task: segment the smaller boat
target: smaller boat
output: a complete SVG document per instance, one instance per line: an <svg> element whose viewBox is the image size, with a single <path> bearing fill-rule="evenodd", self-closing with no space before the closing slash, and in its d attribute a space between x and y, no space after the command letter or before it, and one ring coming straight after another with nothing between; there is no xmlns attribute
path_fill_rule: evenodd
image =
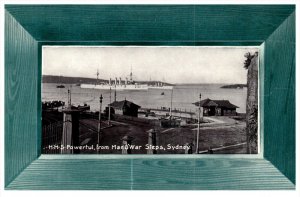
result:
<svg viewBox="0 0 300 197"><path fill-rule="evenodd" d="M164 95L166 93L162 92L161 95Z"/></svg>
<svg viewBox="0 0 300 197"><path fill-rule="evenodd" d="M56 88L65 88L65 87L62 83L62 77L60 75L58 82L56 82L61 84L59 85L57 85Z"/></svg>
<svg viewBox="0 0 300 197"><path fill-rule="evenodd" d="M57 85L56 88L65 88L65 86L61 84L62 85Z"/></svg>

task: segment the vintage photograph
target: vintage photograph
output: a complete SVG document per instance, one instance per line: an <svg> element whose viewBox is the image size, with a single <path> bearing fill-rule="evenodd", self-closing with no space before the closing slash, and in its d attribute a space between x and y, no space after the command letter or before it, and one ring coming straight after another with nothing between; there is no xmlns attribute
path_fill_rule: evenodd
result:
<svg viewBox="0 0 300 197"><path fill-rule="evenodd" d="M259 152L258 107L258 47L218 47L196 46L85 46L42 46L42 83L41 87L42 103L42 154L49 154L255 154Z"/></svg>

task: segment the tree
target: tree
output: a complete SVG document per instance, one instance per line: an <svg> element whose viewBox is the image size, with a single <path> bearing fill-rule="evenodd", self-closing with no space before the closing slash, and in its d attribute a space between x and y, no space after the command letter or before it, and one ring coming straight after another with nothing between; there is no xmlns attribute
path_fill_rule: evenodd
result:
<svg viewBox="0 0 300 197"><path fill-rule="evenodd" d="M244 55L246 59L244 63L244 69L248 69L247 78L247 93L246 114L246 128L247 148L247 152L248 154L257 153L258 141L258 136L257 132L258 126L258 52L255 52L253 55L249 52Z"/></svg>

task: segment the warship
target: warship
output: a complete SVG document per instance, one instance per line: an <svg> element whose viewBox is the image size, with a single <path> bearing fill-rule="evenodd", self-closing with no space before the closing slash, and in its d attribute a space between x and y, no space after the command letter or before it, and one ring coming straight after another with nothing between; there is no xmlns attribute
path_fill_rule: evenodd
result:
<svg viewBox="0 0 300 197"><path fill-rule="evenodd" d="M146 83L139 83L134 81L133 78L133 76L132 69L129 76L129 79L126 77L123 81L121 77L117 78L116 76L114 80L113 80L110 78L108 82L109 83L99 83L99 82L96 84L80 84L80 87L83 88L97 89L104 90L113 90L122 91L126 90L135 91L146 91L149 89L173 89L173 86L165 86L164 83L160 82L159 82L154 85L150 85ZM97 81L99 81L99 72L97 69Z"/></svg>

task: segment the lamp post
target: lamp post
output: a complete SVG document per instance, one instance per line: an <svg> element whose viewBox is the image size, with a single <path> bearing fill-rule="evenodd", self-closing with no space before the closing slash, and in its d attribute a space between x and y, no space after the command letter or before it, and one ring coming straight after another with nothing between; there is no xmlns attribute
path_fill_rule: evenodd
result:
<svg viewBox="0 0 300 197"><path fill-rule="evenodd" d="M200 122L201 108L201 94L200 92L199 99L199 108L198 123L197 135L196 140L196 154L200 153L199 152L199 140L200 126Z"/></svg>
<svg viewBox="0 0 300 197"><path fill-rule="evenodd" d="M110 88L110 96L109 100L110 98L109 102L109 106L108 104L109 109L108 118L108 125L110 125L111 115L111 105L110 107L111 103L111 86Z"/></svg>
<svg viewBox="0 0 300 197"><path fill-rule="evenodd" d="M102 100L103 98L101 93L100 100L100 106L99 115L98 130L98 137L97 142L99 147L100 142L100 138L101 124L101 118L102 104ZM97 154L99 154L99 150L97 146Z"/></svg>
<svg viewBox="0 0 300 197"><path fill-rule="evenodd" d="M71 91L69 87L68 92L68 108L71 109Z"/></svg>
<svg viewBox="0 0 300 197"><path fill-rule="evenodd" d="M171 103L170 114L171 119L172 117L172 109L173 95L173 89L172 87L171 96Z"/></svg>

